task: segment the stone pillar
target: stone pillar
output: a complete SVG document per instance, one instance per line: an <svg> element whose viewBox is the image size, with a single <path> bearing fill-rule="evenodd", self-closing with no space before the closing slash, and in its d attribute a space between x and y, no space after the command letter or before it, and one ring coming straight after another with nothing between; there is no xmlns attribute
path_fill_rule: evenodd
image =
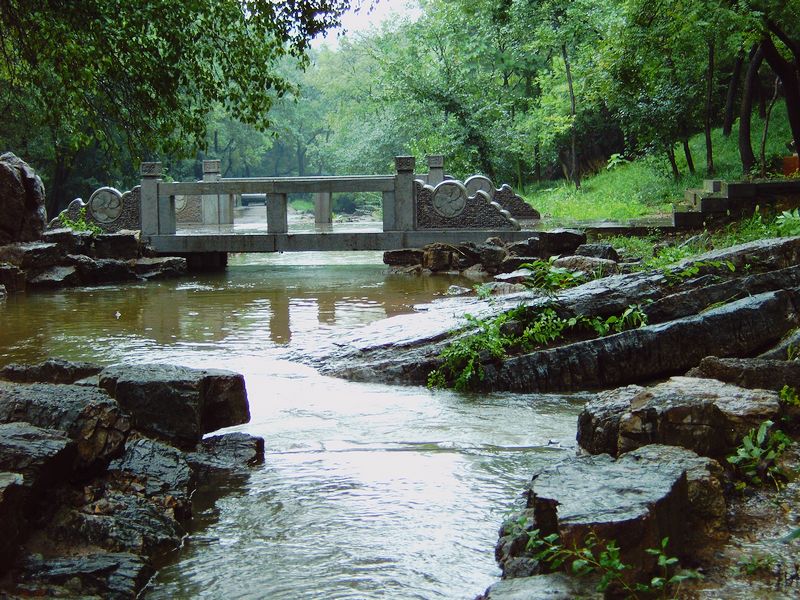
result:
<svg viewBox="0 0 800 600"><path fill-rule="evenodd" d="M315 224L332 224L332 209L331 192L319 192L314 194L313 193L315 220Z"/></svg>
<svg viewBox="0 0 800 600"><path fill-rule="evenodd" d="M203 195L202 200L202 220L203 224L233 224L233 210L231 204L231 199L229 195L212 194L214 195ZM209 182L218 181L221 177L221 160L203 160L203 182Z"/></svg>
<svg viewBox="0 0 800 600"><path fill-rule="evenodd" d="M288 233L287 201L287 194L283 193L272 193L267 195L267 229L268 233Z"/></svg>
<svg viewBox="0 0 800 600"><path fill-rule="evenodd" d="M383 231L391 231L396 230L395 221L395 210L394 206L395 202L395 196L394 192L384 191L382 194Z"/></svg>
<svg viewBox="0 0 800 600"><path fill-rule="evenodd" d="M444 180L444 155L429 155L427 157L428 169L427 184L434 187Z"/></svg>
<svg viewBox="0 0 800 600"><path fill-rule="evenodd" d="M162 166L160 162L142 162L140 166L141 181L140 198L140 224L142 237L147 237L159 234L158 184L161 180Z"/></svg>
<svg viewBox="0 0 800 600"><path fill-rule="evenodd" d="M395 160L396 170L394 200L394 226L391 230L400 231L409 231L414 229L415 223L415 209L416 199L414 179L415 158L411 156L397 156Z"/></svg>

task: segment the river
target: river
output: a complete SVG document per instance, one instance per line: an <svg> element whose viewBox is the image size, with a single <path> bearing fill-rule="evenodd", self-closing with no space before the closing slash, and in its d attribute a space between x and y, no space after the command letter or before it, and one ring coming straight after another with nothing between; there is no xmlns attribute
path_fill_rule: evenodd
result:
<svg viewBox="0 0 800 600"><path fill-rule="evenodd" d="M169 560L149 587L146 598L304 598L473 598L500 575L491 555L500 522L522 502L520 495L533 469L573 451L576 417L584 401L580 397L507 394L470 395L419 388L356 383L321 376L314 369L285 359L289 351L314 347L319 341L381 318L412 311L415 304L433 300L453 284L470 285L454 276L419 277L386 274L379 252L233 255L225 273L196 275L176 281L76 289L11 297L0 307L0 365L58 357L109 364L159 362L230 369L245 374L252 415L251 423L236 429L265 437L266 461L245 483L232 485L215 503L197 496L194 528L183 549Z"/></svg>

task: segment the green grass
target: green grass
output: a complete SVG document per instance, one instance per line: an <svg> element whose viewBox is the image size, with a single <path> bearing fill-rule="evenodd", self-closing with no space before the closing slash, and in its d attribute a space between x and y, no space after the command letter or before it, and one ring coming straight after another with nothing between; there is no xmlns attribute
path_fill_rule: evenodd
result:
<svg viewBox="0 0 800 600"><path fill-rule="evenodd" d="M704 135L700 133L691 138L689 144L696 170L695 174L689 174L682 146L676 146L676 157L682 179L675 181L665 156L645 156L629 161L617 162L611 169L605 169L584 179L580 190L562 180L548 182L522 190L521 195L548 220L561 221L624 221L640 218L666 216L672 213L672 203L682 201L685 189L702 187L703 180L707 179ZM712 131L715 171L712 178L733 181L743 179L738 149L738 120L730 136L726 139L719 128ZM767 168L773 171L780 170L780 157L787 155L785 144L792 138L784 104L779 101L772 112L766 148ZM754 152L759 158L763 121L754 113L751 132Z"/></svg>

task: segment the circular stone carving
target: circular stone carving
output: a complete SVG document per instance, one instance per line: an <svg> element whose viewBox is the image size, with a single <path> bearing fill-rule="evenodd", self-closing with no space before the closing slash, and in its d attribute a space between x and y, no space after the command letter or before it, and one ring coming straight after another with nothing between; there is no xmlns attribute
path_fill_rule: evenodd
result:
<svg viewBox="0 0 800 600"><path fill-rule="evenodd" d="M495 194L495 188L493 183L489 178L482 175L473 175L465 181L465 186L470 197L474 197L477 191L481 190L487 193L490 199L493 199Z"/></svg>
<svg viewBox="0 0 800 600"><path fill-rule="evenodd" d="M432 203L434 210L442 216L449 218L455 217L461 214L466 206L467 196L467 191L462 183L455 181L445 181L438 184L433 192L432 199Z"/></svg>
<svg viewBox="0 0 800 600"><path fill-rule="evenodd" d="M121 214L123 206L122 195L118 190L108 187L104 187L95 191L90 198L88 204L89 213L98 223L111 223L117 220Z"/></svg>
<svg viewBox="0 0 800 600"><path fill-rule="evenodd" d="M175 213L182 212L186 208L187 204L187 200L186 196L182 195L177 195L179 196L175 196Z"/></svg>

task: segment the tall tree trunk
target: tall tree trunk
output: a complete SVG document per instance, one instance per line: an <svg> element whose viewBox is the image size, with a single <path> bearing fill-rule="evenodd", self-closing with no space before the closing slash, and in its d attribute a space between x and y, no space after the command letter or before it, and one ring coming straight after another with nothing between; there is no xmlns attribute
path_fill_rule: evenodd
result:
<svg viewBox="0 0 800 600"><path fill-rule="evenodd" d="M688 142L688 138L684 138L682 141L683 148L689 172L693 175L695 174L695 166L693 160L692 154Z"/></svg>
<svg viewBox="0 0 800 600"><path fill-rule="evenodd" d="M712 139L711 138L712 116L713 87L715 64L715 44L713 39L708 41L708 62L706 94L705 119L706 166L706 171L709 176L713 176L714 171Z"/></svg>
<svg viewBox="0 0 800 600"><path fill-rule="evenodd" d="M760 43L749 63L746 75L745 80L740 112L740 122L738 138L738 143L743 172L745 175L749 174L755 163L755 158L752 147L751 138L751 118L753 99L753 87L762 61L764 57L764 45Z"/></svg>
<svg viewBox="0 0 800 600"><path fill-rule="evenodd" d="M737 55L727 93L724 118L722 132L724 137L729 137L731 133L734 116L734 106L740 82L742 69L744 61L744 57L742 51Z"/></svg>
<svg viewBox="0 0 800 600"><path fill-rule="evenodd" d="M576 101L575 97L570 63L567 51L566 43L562 43L561 49L564 62L570 100L570 114L572 118L571 133L570 166L570 179L574 182L576 189L580 189L581 183L577 165L576 140L575 120L576 114Z"/></svg>
<svg viewBox="0 0 800 600"><path fill-rule="evenodd" d="M767 95L762 82L760 76L757 76L753 84L754 88L754 94L757 95L758 103L758 112L759 116L763 121L766 117Z"/></svg>
<svg viewBox="0 0 800 600"><path fill-rule="evenodd" d="M666 145L666 152L672 171L673 177L675 180L679 180L681 176L677 164L675 156L674 149L672 145Z"/></svg>
<svg viewBox="0 0 800 600"><path fill-rule="evenodd" d="M782 83L789 123L796 146L800 143L800 79L798 75L797 65L800 61L800 56L794 52L796 44L791 44L795 60L794 64L783 57L775 46L771 38L766 37L762 42L764 57Z"/></svg>
<svg viewBox="0 0 800 600"><path fill-rule="evenodd" d="M773 95L768 105L764 122L760 148L761 171L761 175L764 179L767 173L766 156L766 145L770 120L771 113L777 100L779 91L779 85L780 79L776 77L774 84L774 90Z"/></svg>
<svg viewBox="0 0 800 600"><path fill-rule="evenodd" d="M306 150L298 141L296 148L296 156L297 160L298 176L302 177L305 175L306 167L305 162Z"/></svg>

